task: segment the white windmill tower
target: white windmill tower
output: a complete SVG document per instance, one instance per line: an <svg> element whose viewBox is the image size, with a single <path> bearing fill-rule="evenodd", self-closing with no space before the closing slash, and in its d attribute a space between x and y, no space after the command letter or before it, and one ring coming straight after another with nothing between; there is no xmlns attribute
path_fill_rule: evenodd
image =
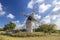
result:
<svg viewBox="0 0 60 40"><path fill-rule="evenodd" d="M33 19L34 14L33 13L31 14L30 15L27 19L26 24L26 28L27 32L33 32L34 26L34 17Z"/></svg>
<svg viewBox="0 0 60 40"><path fill-rule="evenodd" d="M34 26L35 24L34 23L36 22L40 24L40 22L34 18L34 13L32 13L29 15L23 14L23 16L27 17L26 24L25 23L26 27L26 31L29 32L33 32Z"/></svg>

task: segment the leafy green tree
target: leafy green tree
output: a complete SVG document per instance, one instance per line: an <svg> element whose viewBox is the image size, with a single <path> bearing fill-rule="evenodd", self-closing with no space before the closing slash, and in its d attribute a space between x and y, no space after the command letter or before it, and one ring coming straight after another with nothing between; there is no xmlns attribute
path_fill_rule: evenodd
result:
<svg viewBox="0 0 60 40"><path fill-rule="evenodd" d="M48 28L48 25L47 24L44 24L40 25L40 31L41 31L45 32Z"/></svg>
<svg viewBox="0 0 60 40"><path fill-rule="evenodd" d="M16 24L11 22L10 21L9 27L10 25L10 30L13 30L15 28Z"/></svg>
<svg viewBox="0 0 60 40"><path fill-rule="evenodd" d="M48 31L50 32L54 32L52 33L56 32L56 24L49 24Z"/></svg>
<svg viewBox="0 0 60 40"><path fill-rule="evenodd" d="M35 28L34 31L36 32L40 32L41 31L40 28Z"/></svg>
<svg viewBox="0 0 60 40"><path fill-rule="evenodd" d="M39 30L45 33L47 33L51 34L52 32L56 32L56 24L43 24L39 26Z"/></svg>
<svg viewBox="0 0 60 40"><path fill-rule="evenodd" d="M3 28L0 28L0 31L3 31Z"/></svg>
<svg viewBox="0 0 60 40"><path fill-rule="evenodd" d="M52 30L56 30L56 24L49 24L49 26Z"/></svg>
<svg viewBox="0 0 60 40"><path fill-rule="evenodd" d="M4 30L13 30L15 28L16 24L11 22L10 23L5 25Z"/></svg>
<svg viewBox="0 0 60 40"><path fill-rule="evenodd" d="M19 29L21 30L19 31L26 32L26 29Z"/></svg>

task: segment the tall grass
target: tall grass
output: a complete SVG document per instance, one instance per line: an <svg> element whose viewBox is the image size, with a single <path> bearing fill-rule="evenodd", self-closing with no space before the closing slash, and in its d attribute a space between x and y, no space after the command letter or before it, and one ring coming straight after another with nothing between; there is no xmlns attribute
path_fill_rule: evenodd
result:
<svg viewBox="0 0 60 40"><path fill-rule="evenodd" d="M46 36L34 37L13 37L4 35L0 35L0 40L60 40L60 36Z"/></svg>
<svg viewBox="0 0 60 40"><path fill-rule="evenodd" d="M38 37L45 36L49 36L49 34L48 33L38 32L31 32L33 33L29 32L20 32L16 33L8 34L3 34L6 35L14 37ZM50 34L56 36L58 36L59 35L60 37L60 34L54 33Z"/></svg>

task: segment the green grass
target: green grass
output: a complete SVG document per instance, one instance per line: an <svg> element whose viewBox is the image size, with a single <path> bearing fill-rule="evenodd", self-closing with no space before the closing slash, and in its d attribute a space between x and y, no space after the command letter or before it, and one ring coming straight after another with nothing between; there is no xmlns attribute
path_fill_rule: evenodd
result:
<svg viewBox="0 0 60 40"><path fill-rule="evenodd" d="M35 37L12 37L4 35L0 35L0 40L60 40L60 36L47 36Z"/></svg>
<svg viewBox="0 0 60 40"><path fill-rule="evenodd" d="M8 35L8 36L17 37L36 37L45 36L49 36L49 35L48 33L38 32L31 32L33 33L25 32L20 32L16 33L13 33ZM59 36L60 34L56 33L51 33L50 35L56 36ZM5 33L5 35L6 35L6 34Z"/></svg>
<svg viewBox="0 0 60 40"><path fill-rule="evenodd" d="M0 33L0 40L60 40L60 34L54 33L50 34L52 35L45 35L47 36L44 35L45 36L33 37L14 37L5 35L1 35ZM45 33L37 32L32 32L34 33L30 33L31 34L34 35L39 34L37 35L42 35ZM21 32L22 35L24 34L25 36L26 32ZM20 32L18 33L15 34L20 34ZM29 34L29 33L26 33L28 34Z"/></svg>

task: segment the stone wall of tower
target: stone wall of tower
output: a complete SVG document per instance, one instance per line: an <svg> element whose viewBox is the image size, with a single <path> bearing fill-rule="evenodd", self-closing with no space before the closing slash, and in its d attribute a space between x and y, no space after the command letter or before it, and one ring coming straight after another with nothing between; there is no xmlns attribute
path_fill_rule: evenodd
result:
<svg viewBox="0 0 60 40"><path fill-rule="evenodd" d="M27 21L26 24L26 28L27 32L33 32L34 24L34 22L32 21Z"/></svg>

